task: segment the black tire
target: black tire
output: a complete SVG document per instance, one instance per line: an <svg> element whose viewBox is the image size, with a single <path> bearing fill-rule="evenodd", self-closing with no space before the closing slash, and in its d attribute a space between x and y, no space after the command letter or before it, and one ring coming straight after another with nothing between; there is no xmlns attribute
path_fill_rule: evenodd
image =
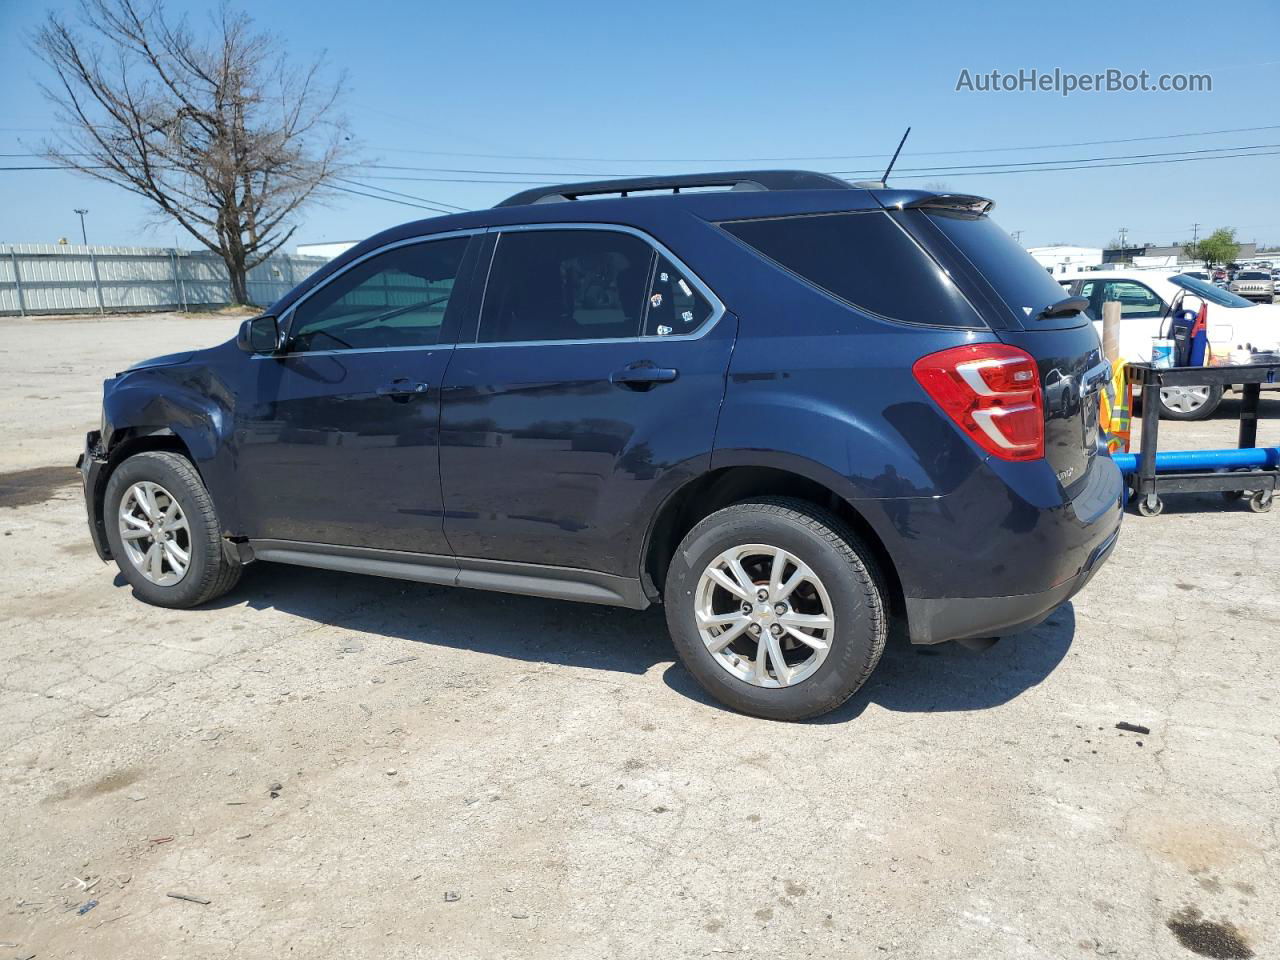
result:
<svg viewBox="0 0 1280 960"><path fill-rule="evenodd" d="M1159 407L1159 414L1162 419L1177 421L1199 421L1207 419L1215 413L1221 402L1223 395L1223 387L1219 385L1210 385L1208 396L1204 404L1195 409L1188 412L1182 412L1167 406L1159 392L1155 391Z"/></svg>
<svg viewBox="0 0 1280 960"><path fill-rule="evenodd" d="M668 627L680 659L708 693L727 706L742 713L773 720L798 721L822 715L841 705L863 685L881 658L887 635L885 591L871 554L849 527L833 514L804 501L787 498L766 498L731 505L706 517L689 532L676 551L666 577L664 597ZM767 688L744 681L721 666L702 639L695 617L695 592L703 572L716 557L735 546L757 543L780 547L802 560L820 577L832 604L836 627L826 657L812 675L792 686Z"/></svg>
<svg viewBox="0 0 1280 960"><path fill-rule="evenodd" d="M223 594L233 588L240 578L242 566L227 557L224 550L220 524L212 501L198 473L188 459L175 453L157 451L137 454L126 459L112 472L105 490L103 513L108 542L120 572L133 588L136 596L150 604L172 608L195 607ZM188 569L180 581L168 586L151 582L130 561L124 549L117 519L122 499L131 486L140 481L153 481L171 493L186 517L190 533Z"/></svg>

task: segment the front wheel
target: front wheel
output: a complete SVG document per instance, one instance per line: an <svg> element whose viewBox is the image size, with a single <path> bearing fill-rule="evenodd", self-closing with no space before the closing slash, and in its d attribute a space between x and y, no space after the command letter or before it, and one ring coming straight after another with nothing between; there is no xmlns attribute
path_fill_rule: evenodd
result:
<svg viewBox="0 0 1280 960"><path fill-rule="evenodd" d="M1214 413L1220 404L1223 394L1223 388L1219 385L1203 385L1199 386L1176 386L1164 387L1159 390L1160 416L1164 419L1182 421L1197 421L1206 419Z"/></svg>
<svg viewBox="0 0 1280 960"><path fill-rule="evenodd" d="M223 551L221 528L212 500L192 463L176 453L155 451L137 454L123 461L109 477L104 498L104 520L109 546L119 569L141 600L158 606L180 608L197 606L230 590L240 578L241 566L228 558Z"/></svg>
<svg viewBox="0 0 1280 960"><path fill-rule="evenodd" d="M806 502L782 497L731 505L705 518L684 538L670 564L664 594L668 627L681 660L703 687L720 702L743 713L774 720L803 720L832 711L861 687L880 659L887 633L884 593L871 554L841 519Z"/></svg>

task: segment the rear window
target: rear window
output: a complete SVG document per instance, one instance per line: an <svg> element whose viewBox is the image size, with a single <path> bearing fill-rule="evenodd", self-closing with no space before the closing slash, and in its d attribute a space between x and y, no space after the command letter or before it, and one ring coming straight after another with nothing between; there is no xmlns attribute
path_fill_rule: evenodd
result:
<svg viewBox="0 0 1280 960"><path fill-rule="evenodd" d="M760 253L834 297L882 317L907 322L934 325L970 327L984 326L975 312L945 274L885 212L861 212L722 222L719 226Z"/></svg>
<svg viewBox="0 0 1280 960"><path fill-rule="evenodd" d="M1085 321L1084 315L1035 321L1036 316L1046 307L1064 298L1064 292L1043 267L1006 232L987 217L972 217L929 210L928 218L977 269L1021 322L1034 321L1038 327L1076 325Z"/></svg>

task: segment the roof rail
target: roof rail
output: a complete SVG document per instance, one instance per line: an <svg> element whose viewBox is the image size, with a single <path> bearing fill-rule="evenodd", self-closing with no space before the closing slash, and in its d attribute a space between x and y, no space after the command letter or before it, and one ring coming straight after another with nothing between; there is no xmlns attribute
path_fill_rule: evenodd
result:
<svg viewBox="0 0 1280 960"><path fill-rule="evenodd" d="M827 174L797 170L763 170L643 177L553 185L526 190L507 198L496 206L500 207L574 200L588 196L619 193L624 197L633 192L668 191L679 193L683 188L725 187L741 191L765 191L815 189L854 189L849 182Z"/></svg>

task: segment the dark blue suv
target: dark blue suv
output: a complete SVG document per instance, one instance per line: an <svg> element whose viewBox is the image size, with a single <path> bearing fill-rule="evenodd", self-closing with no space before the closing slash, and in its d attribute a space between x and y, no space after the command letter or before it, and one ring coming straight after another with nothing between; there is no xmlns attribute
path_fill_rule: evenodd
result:
<svg viewBox="0 0 1280 960"><path fill-rule="evenodd" d="M1122 513L1120 473L1099 446L1097 393L1109 375L1083 301L1070 297L988 217L987 199L860 185L801 171L763 171L566 185L518 194L493 209L406 224L375 236L336 258L218 348L150 359L106 382L101 430L89 433L81 465L93 541L146 602L187 608L228 591L253 559L637 608L661 601L680 658L709 692L735 709L765 717L797 720L836 708L863 683L880 658L891 617L919 644L995 635L1033 625L1086 584L1115 544Z"/></svg>

